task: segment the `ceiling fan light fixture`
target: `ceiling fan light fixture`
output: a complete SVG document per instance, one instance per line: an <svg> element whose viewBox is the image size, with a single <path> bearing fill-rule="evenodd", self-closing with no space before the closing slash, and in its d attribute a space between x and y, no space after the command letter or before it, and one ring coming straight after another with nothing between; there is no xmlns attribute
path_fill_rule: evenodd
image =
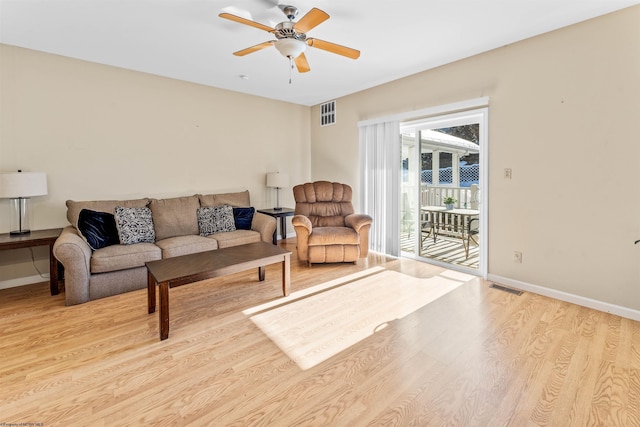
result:
<svg viewBox="0 0 640 427"><path fill-rule="evenodd" d="M280 39L275 42L275 46L282 55L288 58L293 59L297 58L299 55L305 51L307 44L302 41L290 38L283 38L285 39Z"/></svg>

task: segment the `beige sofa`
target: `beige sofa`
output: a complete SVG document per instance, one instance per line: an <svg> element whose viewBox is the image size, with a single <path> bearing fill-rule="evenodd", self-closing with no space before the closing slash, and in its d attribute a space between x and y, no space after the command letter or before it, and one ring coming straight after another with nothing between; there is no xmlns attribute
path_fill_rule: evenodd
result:
<svg viewBox="0 0 640 427"><path fill-rule="evenodd" d="M53 248L54 256L64 265L64 277L66 305L72 305L147 287L146 262L204 251L262 241L271 243L276 226L275 218L255 212L249 229L240 229L203 236L199 234L197 208L227 205L235 207L251 207L249 191L233 193L199 195L162 199L146 198L131 200L91 201L67 201L67 218L71 225L64 228ZM104 212L114 214L117 206L128 208L150 208L156 240L152 243L116 244L93 250L78 228L78 219L83 208L95 213Z"/></svg>

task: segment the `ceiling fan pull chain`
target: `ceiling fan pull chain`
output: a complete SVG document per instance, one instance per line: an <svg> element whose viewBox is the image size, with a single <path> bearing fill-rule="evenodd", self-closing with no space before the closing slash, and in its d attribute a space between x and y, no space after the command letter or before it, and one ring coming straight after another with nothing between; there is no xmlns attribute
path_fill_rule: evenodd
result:
<svg viewBox="0 0 640 427"><path fill-rule="evenodd" d="M290 65L289 70L289 84L293 83L292 82L292 76L293 64L293 60L291 56L289 56Z"/></svg>

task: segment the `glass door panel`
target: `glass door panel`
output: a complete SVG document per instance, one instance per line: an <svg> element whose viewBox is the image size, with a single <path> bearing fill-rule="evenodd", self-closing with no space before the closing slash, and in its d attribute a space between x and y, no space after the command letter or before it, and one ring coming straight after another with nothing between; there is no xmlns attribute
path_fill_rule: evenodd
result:
<svg viewBox="0 0 640 427"><path fill-rule="evenodd" d="M480 232L480 168L481 120L458 121L446 127L436 120L402 127L401 236L401 250L405 256L430 259L440 263L476 270L480 268L480 243L482 236Z"/></svg>

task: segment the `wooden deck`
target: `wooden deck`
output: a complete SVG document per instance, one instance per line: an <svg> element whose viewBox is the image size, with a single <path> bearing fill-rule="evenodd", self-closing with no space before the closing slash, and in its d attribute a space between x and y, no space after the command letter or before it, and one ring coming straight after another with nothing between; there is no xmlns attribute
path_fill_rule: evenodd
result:
<svg viewBox="0 0 640 427"><path fill-rule="evenodd" d="M433 238L422 239L422 251L419 255L425 258L429 258L443 262L475 269L479 269L479 246L472 241L470 242L469 255L467 258L461 239L453 237L439 236L434 244ZM413 235L410 240L408 233L401 233L401 250L413 253L414 247Z"/></svg>

